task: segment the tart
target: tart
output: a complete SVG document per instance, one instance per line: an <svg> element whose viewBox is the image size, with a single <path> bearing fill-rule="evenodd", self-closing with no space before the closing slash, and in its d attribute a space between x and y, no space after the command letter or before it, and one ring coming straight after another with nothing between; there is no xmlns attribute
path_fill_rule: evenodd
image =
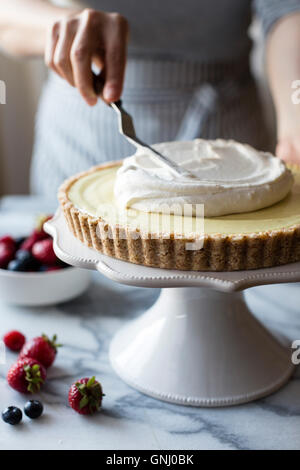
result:
<svg viewBox="0 0 300 470"><path fill-rule="evenodd" d="M120 205L115 194L116 182L122 173L124 166L123 160L94 167L65 181L58 192L59 202L70 230L76 238L86 245L106 255L137 264L153 267L182 270L203 271L223 271L246 270L264 268L300 261L300 167L294 166L290 168L295 181L291 189L287 188L286 195L280 197L278 202L273 203L269 197L268 207L260 208L262 203L259 194L268 199L263 191L271 191L273 185L268 181L263 185L259 179L256 186L259 190L258 197L254 196L249 181L245 183L244 188L250 188L247 193L237 192L235 199L227 186L222 199L230 201L241 198L240 194L246 194L251 208L255 202L258 209L238 212L236 204L228 209L234 212L215 216L198 217L194 213L184 214L173 212L167 214L145 210L143 205L131 203L130 207ZM278 180L276 187L283 187L282 176ZM249 164L250 153L246 153L245 161ZM128 168L133 171L131 159ZM198 230L202 220L203 231ZM264 153L263 158L271 158ZM245 200L241 207L245 208ZM241 177L238 184L239 192ZM273 156L272 164L276 160Z"/></svg>

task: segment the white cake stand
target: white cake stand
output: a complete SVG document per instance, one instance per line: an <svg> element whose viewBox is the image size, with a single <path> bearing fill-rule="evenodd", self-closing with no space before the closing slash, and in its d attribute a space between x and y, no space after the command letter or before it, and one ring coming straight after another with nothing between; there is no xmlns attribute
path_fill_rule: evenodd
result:
<svg viewBox="0 0 300 470"><path fill-rule="evenodd" d="M150 396L173 403L196 406L223 406L244 403L270 394L286 383L295 369L291 361L291 350L278 341L270 332L257 321L247 307L242 290L253 286L300 281L300 262L276 268L247 271L211 273L169 270L150 268L129 263L105 256L85 246L71 234L59 210L54 218L45 225L46 231L53 236L55 252L59 258L72 265L84 268L95 269L116 282L134 286L163 288L157 302L138 319L133 321L116 334L110 346L110 359L113 367L119 376L131 386Z"/></svg>

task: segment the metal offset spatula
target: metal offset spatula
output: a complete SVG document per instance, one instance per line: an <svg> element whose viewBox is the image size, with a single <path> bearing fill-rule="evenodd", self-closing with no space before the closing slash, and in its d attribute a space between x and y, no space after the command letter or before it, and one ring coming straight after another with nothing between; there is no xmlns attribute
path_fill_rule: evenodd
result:
<svg viewBox="0 0 300 470"><path fill-rule="evenodd" d="M195 177L192 173L185 169L181 167L159 152L152 147L140 140L136 135L133 120L130 114L128 114L122 105L122 101L121 100L114 102L110 103L109 106L116 112L118 116L119 132L132 144L138 148L146 149L144 150L159 163L164 166L171 170L174 175L181 177ZM103 89L104 83L103 77L100 75L93 74L94 86L97 95L101 94Z"/></svg>

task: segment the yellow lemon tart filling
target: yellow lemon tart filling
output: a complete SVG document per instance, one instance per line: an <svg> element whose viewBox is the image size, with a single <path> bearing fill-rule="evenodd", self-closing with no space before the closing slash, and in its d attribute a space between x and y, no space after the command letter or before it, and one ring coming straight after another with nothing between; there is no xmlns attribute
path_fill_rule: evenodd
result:
<svg viewBox="0 0 300 470"><path fill-rule="evenodd" d="M255 269L300 261L300 168L294 167L289 171L281 161L272 156L232 142L218 141L208 143L198 140L183 147L183 160L187 168L195 172L197 182L171 181L169 173L156 168L154 164L137 155L129 157L122 162L108 163L71 177L59 189L59 201L69 227L75 237L85 244L104 254L134 263L161 268L202 271L225 271ZM236 152L233 166L225 164L234 148ZM195 169L195 151L199 158ZM165 153L171 147L165 143ZM159 192L154 182L159 184Z"/></svg>

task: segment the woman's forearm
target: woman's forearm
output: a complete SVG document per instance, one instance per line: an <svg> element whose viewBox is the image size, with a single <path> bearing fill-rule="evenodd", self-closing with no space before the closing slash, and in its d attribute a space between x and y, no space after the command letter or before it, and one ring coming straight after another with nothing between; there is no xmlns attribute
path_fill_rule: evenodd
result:
<svg viewBox="0 0 300 470"><path fill-rule="evenodd" d="M300 13L296 13L285 17L276 24L268 39L266 52L267 54L267 65L269 80L275 106L277 118L277 131L279 140L295 133L300 134L300 105L294 104L292 100L292 95L293 91L292 86L293 80L300 80Z"/></svg>
<svg viewBox="0 0 300 470"><path fill-rule="evenodd" d="M0 0L0 48L8 53L20 56L28 56L43 55L45 47L47 29L53 22L78 10L74 8L63 8L56 6L45 0Z"/></svg>

